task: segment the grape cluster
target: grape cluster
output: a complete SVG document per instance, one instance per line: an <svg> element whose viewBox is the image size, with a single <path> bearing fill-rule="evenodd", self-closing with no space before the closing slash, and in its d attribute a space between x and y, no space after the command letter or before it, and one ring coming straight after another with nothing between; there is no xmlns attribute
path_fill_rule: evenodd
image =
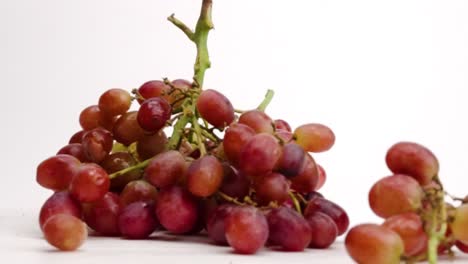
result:
<svg viewBox="0 0 468 264"><path fill-rule="evenodd" d="M436 263L438 255L445 254L454 255L451 248L455 246L463 252L468 253L468 199L453 198L454 201L461 201L461 205L456 207L450 203L446 202L445 196L447 195L439 178L439 162L435 155L426 147L414 142L399 142L390 147L386 155L386 163L392 174L380 179L371 187L368 198L370 207L375 214L385 220L382 224L365 223L354 226L346 236L345 243L348 254L358 263L399 263L404 260L410 263L427 259L431 263Z"/></svg>
<svg viewBox="0 0 468 264"><path fill-rule="evenodd" d="M131 92L121 89L110 89L101 95L97 104L85 108L78 117L81 128L57 154L41 162L37 168L37 183L54 192L41 208L39 222L47 242L62 250L78 249L87 236L88 228L94 233L104 236L120 236L131 239L146 239L156 231L182 235L205 234L216 244L231 246L237 253L252 254L265 246L288 251L301 251L307 248L327 248L335 241L336 237L345 233L349 224L348 216L342 208L317 192L326 180L325 170L317 164L311 154L329 150L334 144L335 136L331 129L324 125L315 123L304 124L293 130L285 120L271 118L264 111L272 95L271 90L258 108L246 111L235 110L229 99L216 90L202 89L196 83L180 79L172 81L166 79L147 82ZM172 130L170 137L165 133Z"/></svg>

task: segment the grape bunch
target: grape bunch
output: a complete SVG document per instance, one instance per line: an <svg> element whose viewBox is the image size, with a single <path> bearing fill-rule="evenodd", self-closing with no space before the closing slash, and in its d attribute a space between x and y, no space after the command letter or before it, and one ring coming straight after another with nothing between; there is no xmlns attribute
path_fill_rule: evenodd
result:
<svg viewBox="0 0 468 264"><path fill-rule="evenodd" d="M78 118L82 129L71 136L69 142L54 155L41 162L37 168L36 180L42 187L55 191L42 207L39 218L40 226L47 241L61 250L72 250L78 248L86 238L88 227L94 233L104 236L119 236L132 239L146 239L156 230L178 235L206 234L215 244L230 245L238 253L252 254L266 245L286 251L301 251L308 247L327 248L348 229L349 221L346 212L338 205L324 198L318 191L326 181L326 171L317 164L311 154L329 150L334 144L335 136L331 129L324 125L315 123L304 124L292 130L286 121L272 118L263 111L273 95L271 90L258 108L245 111L235 110L228 98L216 90L200 88L196 83L181 79L171 81L166 79L149 81L130 92L123 89L110 89L101 94L97 103L82 110Z"/></svg>
<svg viewBox="0 0 468 264"><path fill-rule="evenodd" d="M439 162L435 155L425 146L412 142L398 142L389 148L385 156L386 163L392 174L380 179L371 187L368 198L370 207L375 214L385 220L382 224L364 223L352 227L346 236L345 245L348 253L357 263L399 263L403 261L410 263L427 260L431 263L436 263L438 255L447 254L453 256L453 246L468 254L468 199L456 198L447 194L439 177ZM462 202L457 206L446 201L447 196L455 202Z"/></svg>

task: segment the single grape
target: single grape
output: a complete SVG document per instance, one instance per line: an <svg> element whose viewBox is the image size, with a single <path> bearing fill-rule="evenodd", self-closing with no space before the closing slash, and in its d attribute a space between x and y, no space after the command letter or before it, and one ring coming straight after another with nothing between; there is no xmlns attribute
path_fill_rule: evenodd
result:
<svg viewBox="0 0 468 264"><path fill-rule="evenodd" d="M255 135L255 131L253 129L246 125L238 123L232 123L226 130L224 135L223 144L223 149L226 156L229 161L235 166L239 165L238 164L242 147Z"/></svg>
<svg viewBox="0 0 468 264"><path fill-rule="evenodd" d="M72 215L78 218L82 218L81 217L82 212L80 203L79 203L72 197L68 191L60 191L62 192L57 192L50 196L42 206L40 211L39 218L39 224L42 230L44 224L51 216L59 214L67 214Z"/></svg>
<svg viewBox="0 0 468 264"><path fill-rule="evenodd" d="M57 153L57 155L61 154L65 154L70 155L76 158L81 162L89 162L88 158L87 158L83 147L81 143L71 143L61 148Z"/></svg>
<svg viewBox="0 0 468 264"><path fill-rule="evenodd" d="M118 118L113 128L113 135L116 141L123 144L127 146L139 140L145 136L145 132L138 123L137 119L138 111L131 111L126 113L125 113Z"/></svg>
<svg viewBox="0 0 468 264"><path fill-rule="evenodd" d="M468 253L468 244L465 244L459 241L457 241L456 240L455 245L460 251L464 253Z"/></svg>
<svg viewBox="0 0 468 264"><path fill-rule="evenodd" d="M245 174L241 173L227 163L223 163L224 178L220 188L220 191L229 196L241 200L249 194L250 186L250 180Z"/></svg>
<svg viewBox="0 0 468 264"><path fill-rule="evenodd" d="M282 150L280 145L275 137L269 134L261 133L254 136L242 147L240 155L239 163L239 167L241 171L249 175L260 175L268 173L275 169L280 158L282 153Z"/></svg>
<svg viewBox="0 0 468 264"><path fill-rule="evenodd" d="M170 86L159 80L155 80L153 81L149 81L145 83L138 89L138 93L141 97L137 97L140 104L142 104L145 100L150 98L159 97L169 92L171 88Z"/></svg>
<svg viewBox="0 0 468 264"><path fill-rule="evenodd" d="M98 105L102 112L106 115L111 117L114 116L121 115L127 112L131 105L132 98L129 92L123 89L113 88L115 89L110 89L106 91L100 96Z"/></svg>
<svg viewBox="0 0 468 264"><path fill-rule="evenodd" d="M389 169L396 174L405 174L414 178L423 186L428 184L432 181L433 177L437 175L439 171L439 164L437 159L431 151L425 147L419 144L411 142L399 142L390 147L386 155L386 162Z"/></svg>
<svg viewBox="0 0 468 264"><path fill-rule="evenodd" d="M243 254L253 254L265 245L269 235L268 223L264 214L256 208L252 206L237 206L231 209L233 210L228 215L225 220L226 239L227 239L229 245L237 252Z"/></svg>
<svg viewBox="0 0 468 264"><path fill-rule="evenodd" d="M97 105L93 105L86 108L80 113L79 120L80 124L84 131L85 130L91 130L95 128L102 127L109 130L112 128L114 121L113 119L105 115Z"/></svg>
<svg viewBox="0 0 468 264"><path fill-rule="evenodd" d="M118 219L120 212L120 200L118 195L110 192L108 192L104 197L90 204L86 211L84 209L84 218L87 225L101 235L110 236L115 236L120 234L118 223Z"/></svg>
<svg viewBox="0 0 468 264"><path fill-rule="evenodd" d="M196 106L199 113L202 118L215 127L221 129L233 122L235 117L234 113L234 109L230 101L222 94L215 90L209 89L202 91L197 100Z"/></svg>
<svg viewBox="0 0 468 264"><path fill-rule="evenodd" d="M388 228L374 224L361 224L352 228L348 233L345 240L346 249L348 253L357 263L364 264L396 264L400 263L400 259L404 251L404 246L403 242L397 233Z"/></svg>
<svg viewBox="0 0 468 264"><path fill-rule="evenodd" d="M271 210L267 215L267 219L269 228L269 236L268 240L274 245L279 246L282 250L289 251L302 251L310 244L311 238L311 229L308 222L303 218L301 214L290 208L282 206Z"/></svg>
<svg viewBox="0 0 468 264"><path fill-rule="evenodd" d="M452 232L453 237L457 240L461 242L461 243L468 244L468 204L463 204L457 208L456 207L453 221L450 224L450 228Z"/></svg>
<svg viewBox="0 0 468 264"><path fill-rule="evenodd" d="M371 188L369 194L369 203L371 208L375 214L383 218L387 218L394 215L409 212L413 212L422 207L422 201L424 194L418 182L409 176L399 174L385 177L376 182Z"/></svg>
<svg viewBox="0 0 468 264"><path fill-rule="evenodd" d="M120 201L122 206L124 207L132 203L139 201L145 202L149 204L154 203L157 197L158 193L157 189L154 186L143 180L136 180L128 183L123 190L120 195Z"/></svg>
<svg viewBox="0 0 468 264"><path fill-rule="evenodd" d="M169 103L164 99L159 97L154 97L156 98L151 98L144 101L141 105L137 115L137 120L140 127L147 131L152 132L156 132L164 127L166 123L170 118L171 114L171 107Z"/></svg>
<svg viewBox="0 0 468 264"><path fill-rule="evenodd" d="M276 119L275 121L274 119L274 124L275 130L283 130L291 132L292 131L290 126L288 122L284 120L280 119Z"/></svg>
<svg viewBox="0 0 468 264"><path fill-rule="evenodd" d="M168 140L166 135L163 130L161 130L152 135L146 135L141 138L137 141L137 152L140 158L144 160L148 159L154 156L167 150L167 144Z"/></svg>
<svg viewBox="0 0 468 264"><path fill-rule="evenodd" d="M279 204L284 203L289 197L289 185L287 180L282 174L273 172L259 177L256 179L254 188L256 192L256 199L260 205L267 205L271 202L275 201Z"/></svg>
<svg viewBox="0 0 468 264"><path fill-rule="evenodd" d="M291 179L291 188L301 193L307 193L311 192L315 190L319 180L318 169L315 161L310 154L306 153L302 166L298 174Z"/></svg>
<svg viewBox="0 0 468 264"><path fill-rule="evenodd" d="M121 233L124 237L131 239L143 239L148 237L154 232L158 225L157 220L154 214L154 205L149 204L141 201L139 201L130 204L124 207L118 217L118 226Z"/></svg>
<svg viewBox="0 0 468 264"><path fill-rule="evenodd" d="M285 130L281 129L277 129L275 132L275 136L282 140L285 143L294 142L293 140L293 136L294 136L292 132Z"/></svg>
<svg viewBox="0 0 468 264"><path fill-rule="evenodd" d="M137 164L137 162L130 153L126 152L116 152L107 156L100 164L106 171L109 174L128 168ZM140 179L142 176L142 170L135 169L124 174L118 176L111 179L110 190L120 193L129 182Z"/></svg>
<svg viewBox="0 0 468 264"><path fill-rule="evenodd" d="M88 163L81 166L77 173L72 180L70 186L70 192L74 198L81 202L91 202L96 201L100 199L108 192L110 185L110 180L108 175L106 171L101 167L97 165L92 163Z"/></svg>
<svg viewBox="0 0 468 264"><path fill-rule="evenodd" d="M186 174L187 170L187 166L184 158L180 152L174 150L170 150L159 154L152 159L146 168L144 174L145 179L153 185L159 188L163 188L168 187L174 185Z"/></svg>
<svg viewBox="0 0 468 264"><path fill-rule="evenodd" d="M160 191L156 205L156 214L162 226L172 233L181 234L191 231L195 225L199 216L198 215L198 207L196 198L187 191L178 186L170 186L172 187L165 188Z"/></svg>
<svg viewBox="0 0 468 264"><path fill-rule="evenodd" d="M227 245L226 233L225 228L225 220L226 218L234 207L232 204L223 204L218 206L209 217L207 221L207 231L208 235L216 244L223 245Z"/></svg>
<svg viewBox="0 0 468 264"><path fill-rule="evenodd" d="M307 217L317 212L321 212L327 215L332 218L336 225L338 231L338 235L344 234L348 228L349 224L349 218L345 210L335 203L324 198L316 197L308 202L307 206L304 212L304 216Z"/></svg>
<svg viewBox="0 0 468 264"><path fill-rule="evenodd" d="M307 216L306 219L311 229L311 241L308 247L315 248L324 249L330 247L336 239L338 235L338 229L333 219L326 214L317 211Z"/></svg>
<svg viewBox="0 0 468 264"><path fill-rule="evenodd" d="M163 97L174 107L172 108L177 108L181 106L185 97L184 93L188 91L188 90L192 88L192 83L186 80L182 79L176 79L171 82L171 83L174 88L174 90L168 95L163 95Z"/></svg>
<svg viewBox="0 0 468 264"><path fill-rule="evenodd" d="M113 143L113 139L112 134L108 131L102 128L96 128L86 132L83 136L82 145L85 155L89 160L94 162L99 163L104 160L107 155L109 154L112 149Z"/></svg>
<svg viewBox="0 0 468 264"><path fill-rule="evenodd" d="M404 254L409 257L418 255L424 251L427 247L428 238L423 228L423 224L421 218L415 213L410 212L393 216L385 220L385 221L382 225L394 231L400 236L404 243Z"/></svg>
<svg viewBox="0 0 468 264"><path fill-rule="evenodd" d="M87 232L86 225L78 218L72 215L66 214L56 214L48 219L44 224L43 229L44 236L48 243L62 251L71 251L75 250L81 246L87 237Z"/></svg>
<svg viewBox="0 0 468 264"><path fill-rule="evenodd" d="M325 184L326 178L326 172L322 166L318 164L315 165L317 165L318 173L318 181L316 186L315 189L317 192Z"/></svg>
<svg viewBox="0 0 468 264"><path fill-rule="evenodd" d="M71 144L76 143L80 143L82 142L82 138L84 134L87 131L83 130L81 130L72 135L72 137L70 138L68 143Z"/></svg>
<svg viewBox="0 0 468 264"><path fill-rule="evenodd" d="M250 127L257 133L266 133L273 134L274 132L274 125L273 121L267 114L262 111L258 110L251 110L243 113L239 118L239 123L244 124Z"/></svg>
<svg viewBox="0 0 468 264"><path fill-rule="evenodd" d="M285 177L293 177L299 174L303 164L305 155L306 155L305 151L298 145L294 143L288 143L283 146L282 155L278 162L278 171L282 173Z"/></svg>
<svg viewBox="0 0 468 264"><path fill-rule="evenodd" d="M187 187L190 192L194 195L200 197L207 197L211 195L217 191L221 185L223 178L223 169L222 165L218 159L213 156L208 155L203 157L192 162L187 171Z"/></svg>
<svg viewBox="0 0 468 264"><path fill-rule="evenodd" d="M323 152L329 150L334 144L335 140L335 136L333 132L330 128L326 126L321 124L312 123L299 126L294 131L294 136L296 143L309 152Z"/></svg>
<svg viewBox="0 0 468 264"><path fill-rule="evenodd" d="M42 187L53 190L62 190L67 189L73 177L76 173L80 165L80 161L76 158L70 155L62 154L58 154L60 155L53 156L41 162L38 166L36 170L36 180Z"/></svg>

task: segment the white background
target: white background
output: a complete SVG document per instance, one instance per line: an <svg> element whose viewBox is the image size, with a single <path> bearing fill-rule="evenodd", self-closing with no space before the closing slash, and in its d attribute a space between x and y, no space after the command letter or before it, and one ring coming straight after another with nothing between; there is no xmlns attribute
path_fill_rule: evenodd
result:
<svg viewBox="0 0 468 264"><path fill-rule="evenodd" d="M294 127L307 122L318 122L328 125L336 132L337 141L331 151L313 156L327 169L328 178L322 193L348 210L352 225L362 222L381 222L370 210L367 201L368 190L376 180L389 174L384 161L385 152L392 144L402 140L416 141L429 147L438 157L441 164L440 175L448 191L463 197L468 191L468 1L385 1L365 0L319 1L215 0L213 10L215 30L210 33L209 45L213 67L206 74L205 87L216 89L228 96L237 108L246 109L257 107L267 89L274 89L277 94L267 110L271 116L288 120ZM200 1L186 0L169 1L141 0L86 0L74 1L52 0L1 0L0 5L0 82L2 101L0 105L1 173L0 209L14 209L33 216L50 193L35 183L35 168L40 161L52 155L67 142L71 134L79 129L78 118L80 111L88 105L95 104L103 91L117 87L130 90L151 79L170 78L191 78L195 49L182 33L167 21L166 17L172 13L189 25L194 25L199 12Z"/></svg>

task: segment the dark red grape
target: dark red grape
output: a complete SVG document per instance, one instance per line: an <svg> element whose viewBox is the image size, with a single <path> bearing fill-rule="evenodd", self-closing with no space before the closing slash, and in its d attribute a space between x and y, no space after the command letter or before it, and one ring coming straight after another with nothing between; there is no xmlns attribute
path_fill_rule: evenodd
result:
<svg viewBox="0 0 468 264"><path fill-rule="evenodd" d="M47 220L49 218L54 215L61 214L67 214L72 215L80 219L82 213L80 204L74 199L72 197L68 191L63 191L61 192L55 192L52 196L48 198L41 208L39 216L39 223L42 230L44 224Z"/></svg>
<svg viewBox="0 0 468 264"><path fill-rule="evenodd" d="M404 251L404 246L403 242L397 233L388 228L374 224L361 224L352 228L348 233L345 240L346 249L348 253L357 263L366 264L395 264L400 263L400 259Z"/></svg>
<svg viewBox="0 0 468 264"><path fill-rule="evenodd" d="M42 187L47 188L53 190L63 190L68 188L70 183L72 179L76 173L80 165L80 161L76 158L70 155L62 154L58 154L60 155L53 156L41 162L38 166L36 172L36 180Z"/></svg>
<svg viewBox="0 0 468 264"><path fill-rule="evenodd" d="M70 191L74 198L81 202L91 202L96 201L100 199L108 192L110 185L110 180L108 175L105 170L101 167L97 165L92 163L83 164L78 171L71 182L70 187Z"/></svg>
<svg viewBox="0 0 468 264"><path fill-rule="evenodd" d="M197 222L198 216L198 207L196 199L188 191L177 186L173 186L161 190L156 204L156 214L162 226L172 233L179 234L185 233L191 231Z"/></svg>
<svg viewBox="0 0 468 264"><path fill-rule="evenodd" d="M307 193L311 192L315 190L318 183L318 179L319 179L317 166L313 157L306 152L302 166L298 174L291 179L291 188L301 193Z"/></svg>
<svg viewBox="0 0 468 264"><path fill-rule="evenodd" d="M192 88L192 83L186 80L182 79L176 79L171 82L171 83L174 88L173 92L172 90L170 94L170 95L165 96L167 95L162 96L174 107L172 108L177 108L181 106L183 102L184 97L185 97L184 93L188 91L188 90Z"/></svg>
<svg viewBox="0 0 468 264"><path fill-rule="evenodd" d="M199 97L198 97L196 106L199 113L202 118L215 127L221 129L233 122L235 117L234 113L234 109L230 101L222 94L215 90L207 89L208 90L203 90Z"/></svg>
<svg viewBox="0 0 468 264"><path fill-rule="evenodd" d="M303 251L309 244L311 240L311 229L308 222L296 211L287 207L280 207L272 210L268 213L267 218L269 229L269 241L274 245L279 246L282 250L289 251Z"/></svg>
<svg viewBox="0 0 468 264"><path fill-rule="evenodd" d="M44 236L48 243L52 245L60 250L65 251L71 251L75 250L81 246L87 237L87 232L86 225L78 218L72 215L66 214L56 214L49 218L44 224L43 228Z"/></svg>
<svg viewBox="0 0 468 264"><path fill-rule="evenodd" d="M216 157L208 155L196 160L192 162L187 171L187 187L190 192L194 195L200 197L207 197L211 195L216 192L219 188L222 182L223 178L223 168L220 162Z"/></svg>
<svg viewBox="0 0 468 264"><path fill-rule="evenodd" d="M392 172L396 174L404 174L413 177L423 186L428 184L432 181L433 177L437 175L439 171L439 164L437 159L431 151L425 147L419 144L411 142L399 142L390 147L386 155L386 161L387 165Z"/></svg>
<svg viewBox="0 0 468 264"><path fill-rule="evenodd" d="M267 114L262 111L258 110L251 110L243 113L239 118L239 123L244 124L250 127L257 133L266 133L273 134L274 132L274 125L273 121Z"/></svg>
<svg viewBox="0 0 468 264"><path fill-rule="evenodd" d="M284 176L289 177L293 177L299 174L303 164L305 155L306 155L305 151L298 145L294 143L289 143L284 145L281 157L278 163L278 169Z"/></svg>
<svg viewBox="0 0 468 264"><path fill-rule="evenodd" d="M84 152L86 156L89 160L94 162L99 163L104 160L105 157L109 154L112 149L113 143L113 139L112 134L108 131L102 128L96 128L86 132L83 136L82 144Z"/></svg>
<svg viewBox="0 0 468 264"><path fill-rule="evenodd" d="M278 205L284 203L288 199L289 195L289 185L286 178L282 174L278 173L271 173L261 176L256 179L254 188L256 192L256 199L260 205L267 205L271 202L276 201Z"/></svg>
<svg viewBox="0 0 468 264"><path fill-rule="evenodd" d="M268 223L263 213L256 208L251 206L239 206L233 208L226 218L225 221L226 238L230 246L237 252L243 254L252 254L256 252L265 245L269 235Z"/></svg>
<svg viewBox="0 0 468 264"><path fill-rule="evenodd" d="M141 138L137 141L137 152L140 158L144 160L148 159L154 156L167 150L167 144L168 140L166 135L162 129L156 133L152 135L146 135Z"/></svg>
<svg viewBox="0 0 468 264"><path fill-rule="evenodd" d="M167 86L163 81L157 80L153 80L155 81L149 81L145 83L138 89L138 94L143 98L138 98L138 102L141 104L147 99L157 97L159 97L169 92L171 88L168 84Z"/></svg>
<svg viewBox="0 0 468 264"><path fill-rule="evenodd" d="M157 227L157 220L154 214L154 205L139 201L139 202L132 203L123 208L118 218L118 226L121 233L124 237L132 239L143 239L149 237L154 231Z"/></svg>
<svg viewBox="0 0 468 264"><path fill-rule="evenodd" d="M115 89L110 89L105 92L100 96L99 101L99 107L105 115L110 116L114 116L121 115L127 112L131 105L132 98L129 92L123 89L113 88Z"/></svg>
<svg viewBox="0 0 468 264"><path fill-rule="evenodd" d="M322 249L330 247L333 243L338 235L338 230L336 225L332 218L325 214L317 211L317 212L307 215L306 219L311 229L311 241L309 246L312 248L317 248Z"/></svg>
<svg viewBox="0 0 468 264"><path fill-rule="evenodd" d="M207 231L208 235L216 244L223 245L227 245L226 233L225 226L225 220L231 211L234 206L231 204L222 204L215 209L213 213L209 217L207 223Z"/></svg>
<svg viewBox="0 0 468 264"><path fill-rule="evenodd" d="M456 240L455 245L460 251L464 253L468 253L468 245L463 243L459 241L457 241Z"/></svg>
<svg viewBox="0 0 468 264"><path fill-rule="evenodd" d="M128 183L123 190L120 195L120 201L123 207L135 202L140 201L145 202L149 204L154 203L157 197L158 193L157 189L154 186L143 180L136 180Z"/></svg>
<svg viewBox="0 0 468 264"><path fill-rule="evenodd" d="M89 162L89 161L85 154L84 149L81 143L71 143L61 148L57 153L57 155L61 154L65 154L73 156L82 162Z"/></svg>
<svg viewBox="0 0 468 264"><path fill-rule="evenodd" d="M156 132L164 127L166 123L170 118L171 114L171 107L168 102L164 99L159 97L154 97L156 98L151 98L144 101L141 105L137 115L137 120L140 127L147 131L152 132Z"/></svg>
<svg viewBox="0 0 468 264"><path fill-rule="evenodd" d="M229 196L235 198L242 199L249 194L250 186L250 182L249 178L232 167L227 163L223 163L224 177L223 181L220 188L220 191Z"/></svg>
<svg viewBox="0 0 468 264"><path fill-rule="evenodd" d="M304 216L307 217L317 212L321 212L327 215L332 218L336 225L338 231L338 235L344 234L348 228L349 224L349 218L346 212L338 205L324 198L316 197L308 202L307 206L304 212Z"/></svg>
<svg viewBox="0 0 468 264"><path fill-rule="evenodd" d="M274 124L275 130L283 130L291 132L292 131L290 126L289 123L284 120L280 119L276 119L275 121L274 119Z"/></svg>
<svg viewBox="0 0 468 264"><path fill-rule="evenodd" d="M123 144L127 146L139 140L145 136L145 132L138 123L137 119L138 111L132 111L124 114L119 117L113 128L113 135L116 141Z"/></svg>
<svg viewBox="0 0 468 264"><path fill-rule="evenodd" d="M83 130L81 130L72 135L72 137L70 138L68 143L71 144L76 143L80 143L82 142L82 138L84 134L87 131Z"/></svg>
<svg viewBox="0 0 468 264"><path fill-rule="evenodd" d="M230 125L225 132L223 142L223 146L224 152L229 161L234 165L237 166L239 160L242 147L255 135L255 131L253 129L246 125L238 123L235 123Z"/></svg>
<svg viewBox="0 0 468 264"><path fill-rule="evenodd" d="M328 127L324 125L320 124L313 123L311 124L307 124L300 126L294 130L294 136L296 143L302 147L305 151L312 152L323 152L329 150L334 144L335 140L335 136L332 130Z"/></svg>
<svg viewBox="0 0 468 264"><path fill-rule="evenodd" d="M180 152L174 150L170 150L159 154L152 159L146 168L144 174L145 179L153 185L159 188L163 188L168 187L174 185L185 175L187 170L187 166L184 158Z"/></svg>
<svg viewBox="0 0 468 264"><path fill-rule="evenodd" d="M137 162L130 153L126 152L116 152L107 156L100 164L106 171L109 174L128 168L137 164ZM124 174L118 176L111 179L110 188L113 191L120 193L129 182L140 179L142 176L142 170L135 169Z"/></svg>
<svg viewBox="0 0 468 264"><path fill-rule="evenodd" d="M399 174L385 177L376 182L371 188L369 194L369 203L371 208L375 214L383 218L387 218L391 216L407 212L413 212L422 207L423 192L417 181L410 177L405 175Z"/></svg>
<svg viewBox="0 0 468 264"><path fill-rule="evenodd" d="M240 154L239 165L241 171L249 175L260 175L268 173L272 171L276 167L279 160L281 156L282 150L280 145L275 137L269 134L261 133L254 136L243 146Z"/></svg>
<svg viewBox="0 0 468 264"><path fill-rule="evenodd" d="M120 234L118 223L118 217L120 213L120 200L118 195L110 192L108 192L104 197L90 204L84 214L84 218L89 227L97 232L102 235L109 236L115 236Z"/></svg>

